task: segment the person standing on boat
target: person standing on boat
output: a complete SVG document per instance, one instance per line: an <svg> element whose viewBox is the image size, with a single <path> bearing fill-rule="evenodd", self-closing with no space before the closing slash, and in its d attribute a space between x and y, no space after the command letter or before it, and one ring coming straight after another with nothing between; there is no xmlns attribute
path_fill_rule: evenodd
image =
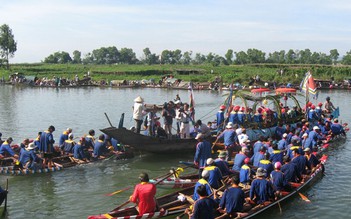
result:
<svg viewBox="0 0 351 219"><path fill-rule="evenodd" d="M217 137L217 141L218 140L223 138L224 140L225 149L227 152L227 161L230 160L231 160L232 154L234 152L235 148L238 144L238 137L234 129L233 128L233 124L232 122L228 122L227 126L226 124L226 129Z"/></svg>
<svg viewBox="0 0 351 219"><path fill-rule="evenodd" d="M52 133L55 131L55 127L51 125L52 126L49 126L48 130L44 131L40 137L40 144L39 153L40 151L43 159L44 165L50 168L53 166L52 158L53 158L54 149L54 145L55 141Z"/></svg>
<svg viewBox="0 0 351 219"><path fill-rule="evenodd" d="M331 113L336 109L333 104L330 100L330 99L329 95L326 99L326 103L325 101L324 106L326 113Z"/></svg>
<svg viewBox="0 0 351 219"><path fill-rule="evenodd" d="M173 102L171 101L168 103L164 103L163 109L162 112L162 116L164 119L164 128L168 136L168 139L172 139L172 128L173 118L175 118L176 114L175 115L175 110L173 108Z"/></svg>
<svg viewBox="0 0 351 219"><path fill-rule="evenodd" d="M207 159L210 158L211 158L211 144L207 141L205 139L204 135L201 133L199 133L195 138L198 142L196 146L196 150L194 158L194 163L199 169L199 176L201 176L201 171L202 173L203 168L205 168Z"/></svg>
<svg viewBox="0 0 351 219"><path fill-rule="evenodd" d="M220 201L219 207L217 210L222 213L227 213L230 218L241 217L245 216L245 214L240 212L243 212L245 208L249 208L248 207L245 203L245 194L244 192L239 185L239 178L237 175L233 175L231 179L232 183L231 187L230 187L224 191L223 195Z"/></svg>
<svg viewBox="0 0 351 219"><path fill-rule="evenodd" d="M256 174L256 179L252 182L250 190L249 200L254 202L257 204L264 204L264 205L271 201L274 197L273 186L271 182L265 179L266 174L266 170L262 168L258 168Z"/></svg>
<svg viewBox="0 0 351 219"><path fill-rule="evenodd" d="M138 204L138 209L139 215L142 215L146 213L151 213L155 212L156 208L156 197L155 199L156 191L156 187L153 183L149 183L149 178L148 174L143 172L139 176L140 184L136 185L133 193L129 200L133 202Z"/></svg>
<svg viewBox="0 0 351 219"><path fill-rule="evenodd" d="M180 112L181 108L184 109L180 100L178 100L174 102L175 104L174 111L175 109L176 128L177 132L177 137L180 138L180 131L181 121Z"/></svg>
<svg viewBox="0 0 351 219"><path fill-rule="evenodd" d="M224 125L225 120L224 116L226 107L225 105L221 105L218 112L217 111L216 118L217 128L217 132L221 132L222 131L225 124Z"/></svg>
<svg viewBox="0 0 351 219"><path fill-rule="evenodd" d="M183 106L183 108L180 108L179 112L180 120L181 118L180 133L180 138L186 138L186 139L190 138L190 122L192 121L190 116L189 115L189 106L186 102Z"/></svg>
<svg viewBox="0 0 351 219"><path fill-rule="evenodd" d="M140 134L141 126L143 122L144 111L145 109L143 104L144 100L141 96L139 96L133 101L135 102L133 108L133 118L135 121L135 123L136 133Z"/></svg>
<svg viewBox="0 0 351 219"><path fill-rule="evenodd" d="M72 130L71 128L67 128L60 136L59 142L59 146L62 147L65 141L68 140L68 136L71 132L72 134Z"/></svg>
<svg viewBox="0 0 351 219"><path fill-rule="evenodd" d="M157 115L157 106L155 105L154 104L152 110L148 113L147 118L148 116L148 132L149 136L151 136L155 137L156 135L156 123L158 119L159 121L159 117Z"/></svg>

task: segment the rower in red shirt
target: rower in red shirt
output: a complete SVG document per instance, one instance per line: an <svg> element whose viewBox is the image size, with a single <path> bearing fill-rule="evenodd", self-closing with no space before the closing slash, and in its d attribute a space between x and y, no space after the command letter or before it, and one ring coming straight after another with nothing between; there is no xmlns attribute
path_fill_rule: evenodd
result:
<svg viewBox="0 0 351 219"><path fill-rule="evenodd" d="M136 186L134 190L133 194L130 198L130 202L131 201L138 204L138 207L139 215L142 215L146 213L150 213L155 212L156 208L156 201L155 197L156 193L156 187L153 183L149 183L149 177L147 173L140 173L139 178L141 183L137 185Z"/></svg>

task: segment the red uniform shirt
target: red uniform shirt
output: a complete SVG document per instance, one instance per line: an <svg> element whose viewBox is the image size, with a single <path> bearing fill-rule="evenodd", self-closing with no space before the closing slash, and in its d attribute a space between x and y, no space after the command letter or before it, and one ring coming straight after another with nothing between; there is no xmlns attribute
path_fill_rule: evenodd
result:
<svg viewBox="0 0 351 219"><path fill-rule="evenodd" d="M155 197L156 193L156 187L154 184L142 182L135 187L133 194L131 198L131 202L138 203L139 213L139 215L143 215L145 213L150 213L155 211L156 207Z"/></svg>

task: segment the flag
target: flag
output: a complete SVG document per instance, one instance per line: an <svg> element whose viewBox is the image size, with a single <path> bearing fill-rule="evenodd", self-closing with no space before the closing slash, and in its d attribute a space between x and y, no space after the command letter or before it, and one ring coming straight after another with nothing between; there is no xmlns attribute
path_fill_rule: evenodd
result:
<svg viewBox="0 0 351 219"><path fill-rule="evenodd" d="M308 71L306 74L305 78L303 80L300 85L300 89L306 92L306 97L309 94L313 95L313 98L316 99L318 98L317 86L316 85L313 78L311 73Z"/></svg>

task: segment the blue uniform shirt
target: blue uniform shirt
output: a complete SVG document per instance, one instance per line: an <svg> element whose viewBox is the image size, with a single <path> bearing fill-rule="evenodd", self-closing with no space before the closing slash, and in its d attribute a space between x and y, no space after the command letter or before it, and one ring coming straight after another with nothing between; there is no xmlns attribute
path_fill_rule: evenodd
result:
<svg viewBox="0 0 351 219"><path fill-rule="evenodd" d="M256 179L252 182L250 190L250 199L255 201L258 204L264 203L265 201L269 201L269 199L273 197L274 194L273 191L272 183L269 181L265 179Z"/></svg>
<svg viewBox="0 0 351 219"><path fill-rule="evenodd" d="M15 154L15 153L11 147L7 142L6 140L0 147L0 153L1 155L5 155L5 151L6 152L11 156L14 156Z"/></svg>
<svg viewBox="0 0 351 219"><path fill-rule="evenodd" d="M86 158L84 153L83 148L80 142L78 142L78 143L74 145L73 150L73 152L74 158L78 159L82 159Z"/></svg>
<svg viewBox="0 0 351 219"><path fill-rule="evenodd" d="M104 141L98 140L95 143L93 154L94 152L94 158L97 158L107 151L106 144Z"/></svg>
<svg viewBox="0 0 351 219"><path fill-rule="evenodd" d="M245 158L246 158L248 157L244 154L239 153L237 154L236 155L234 159L234 163L232 169L238 171L240 171L241 168L244 163Z"/></svg>
<svg viewBox="0 0 351 219"><path fill-rule="evenodd" d="M200 179L195 185L194 189L193 200L195 201L199 199L200 198L196 191L199 186L204 185L205 185L207 193L207 195L213 194L212 193L212 191L209 183L204 179Z"/></svg>
<svg viewBox="0 0 351 219"><path fill-rule="evenodd" d="M224 191L224 192L220 202L220 206L222 209L226 209L227 214L228 213L241 212L243 211L243 206L245 202L245 195L241 188L237 187L231 187Z"/></svg>
<svg viewBox="0 0 351 219"><path fill-rule="evenodd" d="M204 141L198 143L196 147L196 153L195 151L194 161L199 163L199 167L204 167L206 166L206 162L208 158L211 158L211 144L207 141L204 140Z"/></svg>

